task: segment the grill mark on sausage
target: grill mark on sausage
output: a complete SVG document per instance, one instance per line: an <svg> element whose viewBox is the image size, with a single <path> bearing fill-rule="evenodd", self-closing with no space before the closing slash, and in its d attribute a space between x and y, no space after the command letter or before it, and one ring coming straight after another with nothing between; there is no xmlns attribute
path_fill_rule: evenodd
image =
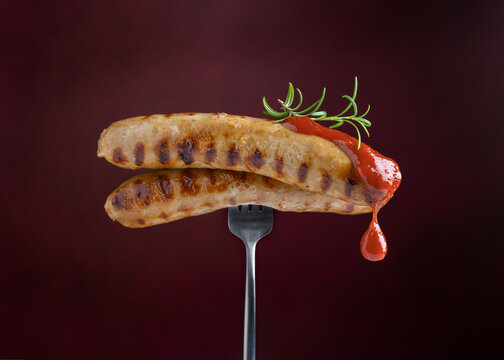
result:
<svg viewBox="0 0 504 360"><path fill-rule="evenodd" d="M307 177L308 169L307 165L306 163L302 163L298 170L298 179L301 183L305 181Z"/></svg>
<svg viewBox="0 0 504 360"><path fill-rule="evenodd" d="M154 115L146 115L148 116L144 116L142 120L146 120L153 116Z"/></svg>
<svg viewBox="0 0 504 360"><path fill-rule="evenodd" d="M230 174L235 181L237 181L240 185L246 183L249 173L245 172L232 172L232 174Z"/></svg>
<svg viewBox="0 0 504 360"><path fill-rule="evenodd" d="M217 172L217 174L215 170L207 170L209 171L208 175L209 183L206 190L210 193L214 193L216 192L221 193L227 190L229 186L232 182L239 182L239 173L235 172L229 174L225 172Z"/></svg>
<svg viewBox="0 0 504 360"><path fill-rule="evenodd" d="M187 165L188 165L194 162L193 152L196 148L196 144L194 140L190 137L189 137L185 139L183 143L181 143L177 144L178 154L179 158Z"/></svg>
<svg viewBox="0 0 504 360"><path fill-rule="evenodd" d="M354 210L354 205L351 203L347 203L345 210L345 212L349 214L350 213Z"/></svg>
<svg viewBox="0 0 504 360"><path fill-rule="evenodd" d="M246 160L247 164L254 169L258 169L262 167L263 166L265 162L263 158L263 156L260 151L256 148L253 154L250 155Z"/></svg>
<svg viewBox="0 0 504 360"><path fill-rule="evenodd" d="M275 169L278 174L282 174L283 172L283 170L284 162L282 157L275 159Z"/></svg>
<svg viewBox="0 0 504 360"><path fill-rule="evenodd" d="M189 113L187 113L184 115L191 116L195 115L195 113L193 112Z"/></svg>
<svg viewBox="0 0 504 360"><path fill-rule="evenodd" d="M378 201L378 199L382 199L384 195L384 191L382 191L378 189L370 188L372 189L367 189L365 190L365 194L366 202L371 205L372 204Z"/></svg>
<svg viewBox="0 0 504 360"><path fill-rule="evenodd" d="M164 175L159 175L158 178L158 184L166 200L167 199L172 199L173 197L173 188L170 182L170 180L168 176Z"/></svg>
<svg viewBox="0 0 504 360"><path fill-rule="evenodd" d="M232 204L233 206L237 204L237 203L235 198L231 198L229 202L231 206Z"/></svg>
<svg viewBox="0 0 504 360"><path fill-rule="evenodd" d="M203 204L204 207L213 208L214 206L212 203L208 202L207 202Z"/></svg>
<svg viewBox="0 0 504 360"><path fill-rule="evenodd" d="M330 202L326 202L325 205L324 210L325 212L329 211L331 207L331 203Z"/></svg>
<svg viewBox="0 0 504 360"><path fill-rule="evenodd" d="M166 141L167 140L161 140L158 146L157 150L158 154L158 158L161 164L167 164L169 161L169 152L168 145Z"/></svg>
<svg viewBox="0 0 504 360"><path fill-rule="evenodd" d="M119 193L114 194L112 198L112 202L111 202L114 207L119 210L123 208L123 195L122 191L117 192Z"/></svg>
<svg viewBox="0 0 504 360"><path fill-rule="evenodd" d="M227 161L228 165L233 166L237 164L240 160L240 156L235 144L234 143L230 149L229 149L228 153L228 157Z"/></svg>
<svg viewBox="0 0 504 360"><path fill-rule="evenodd" d="M266 176L262 176L261 178L263 183L267 188L271 189L275 186L274 185L271 180L272 180L272 179Z"/></svg>
<svg viewBox="0 0 504 360"><path fill-rule="evenodd" d="M135 163L137 166L141 166L143 163L145 154L144 153L144 146L142 142L137 142L134 149L135 159Z"/></svg>
<svg viewBox="0 0 504 360"><path fill-rule="evenodd" d="M345 195L350 198L351 197L355 187L356 182L351 178L347 178L347 180L345 184ZM367 195L367 192L366 193Z"/></svg>
<svg viewBox="0 0 504 360"><path fill-rule="evenodd" d="M141 202L140 206L149 206L151 202L150 196L150 192L147 186L140 180L136 180L134 183L133 191L134 189L135 198L139 200Z"/></svg>
<svg viewBox="0 0 504 360"><path fill-rule="evenodd" d="M210 143L207 147L205 154L205 163L209 164L209 163L213 162L216 156L216 151L215 147L213 143Z"/></svg>
<svg viewBox="0 0 504 360"><path fill-rule="evenodd" d="M145 221L143 219L139 218L138 220L137 218L137 222L141 225L145 225Z"/></svg>
<svg viewBox="0 0 504 360"><path fill-rule="evenodd" d="M200 189L200 185L196 183L196 177L192 172L192 171L188 169L181 171L180 177L179 179L181 188L180 190L182 194L187 195L193 196L199 193Z"/></svg>
<svg viewBox="0 0 504 360"><path fill-rule="evenodd" d="M127 210L131 208L131 204L129 200L125 195L124 190L120 190L112 196L112 205L118 210L123 210L123 209Z"/></svg>
<svg viewBox="0 0 504 360"><path fill-rule="evenodd" d="M166 213L162 212L161 212L159 216L161 218L165 220L169 217L168 216Z"/></svg>
<svg viewBox="0 0 504 360"><path fill-rule="evenodd" d="M184 205L183 205L179 207L178 210L179 211L183 212L185 216L191 216L191 212L193 209L188 207Z"/></svg>
<svg viewBox="0 0 504 360"><path fill-rule="evenodd" d="M368 189L365 191L365 195L366 201L369 205L370 204L373 202L373 199L371 194L369 190ZM346 191L346 188L345 189Z"/></svg>
<svg viewBox="0 0 504 360"><path fill-rule="evenodd" d="M127 161L122 152L122 148L120 147L118 147L113 150L113 154L112 158L115 163L122 163Z"/></svg>
<svg viewBox="0 0 504 360"><path fill-rule="evenodd" d="M208 180L209 185L214 186L216 182L216 178L214 172L214 170L210 169L208 169L207 168L206 173Z"/></svg>
<svg viewBox="0 0 504 360"><path fill-rule="evenodd" d="M332 179L329 174L325 171L322 172L321 187L324 192L325 192L329 189L332 183Z"/></svg>

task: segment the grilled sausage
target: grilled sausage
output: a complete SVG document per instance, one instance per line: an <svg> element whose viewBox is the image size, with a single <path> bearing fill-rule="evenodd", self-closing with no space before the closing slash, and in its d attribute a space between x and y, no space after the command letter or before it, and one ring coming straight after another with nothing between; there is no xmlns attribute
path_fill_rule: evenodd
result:
<svg viewBox="0 0 504 360"><path fill-rule="evenodd" d="M264 176L250 173L208 169L173 169L141 174L125 182L109 195L105 204L105 208L109 216L123 225L132 228L145 227L169 222L190 216L205 214L225 207L246 204L261 204L283 211L306 212L331 212L343 214L358 214L372 211L368 204L357 203L345 196L337 197L309 192Z"/></svg>
<svg viewBox="0 0 504 360"><path fill-rule="evenodd" d="M250 172L266 176L311 192L325 194L337 198L351 198L352 202L366 206L365 188L357 175L349 158L337 145L323 138L296 133L268 120L242 116L236 116L219 113L206 114L200 113L184 113L182 114L141 116L120 121L114 123L101 134L98 145L98 155L115 165L128 169L149 168L211 168Z"/></svg>

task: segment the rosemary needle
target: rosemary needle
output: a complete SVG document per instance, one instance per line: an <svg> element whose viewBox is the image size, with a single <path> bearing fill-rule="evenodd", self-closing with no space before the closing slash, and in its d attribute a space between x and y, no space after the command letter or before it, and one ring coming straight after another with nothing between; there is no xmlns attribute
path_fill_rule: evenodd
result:
<svg viewBox="0 0 504 360"><path fill-rule="evenodd" d="M364 118L368 113L370 109L369 105L364 113L358 116L358 108L356 100L358 85L357 77L355 77L353 96L345 95L342 98L348 101L348 104L344 110L337 115L333 116L328 116L326 111L319 110L325 97L326 91L324 86L321 97L313 104L304 110L300 110L303 100L302 93L298 87L294 90L294 86L289 82L288 92L284 101L277 99L281 107L280 111L274 110L268 103L264 96L262 101L265 109L264 113L269 116L276 118L273 123L279 123L291 117L308 117L314 121L318 121L325 120L334 121L335 123L329 127L333 129L341 126L345 123L352 125L356 130L358 138L358 149L360 148L361 140L361 135L359 129L360 125L368 137L370 136L369 132L367 128L371 126L371 122ZM297 106L293 107L295 96L296 90L299 96L299 101Z"/></svg>

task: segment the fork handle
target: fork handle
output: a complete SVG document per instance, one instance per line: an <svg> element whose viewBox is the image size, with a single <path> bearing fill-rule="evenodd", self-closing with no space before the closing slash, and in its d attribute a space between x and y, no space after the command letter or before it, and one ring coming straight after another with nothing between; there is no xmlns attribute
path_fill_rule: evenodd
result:
<svg viewBox="0 0 504 360"><path fill-rule="evenodd" d="M256 243L246 242L246 255L247 259L246 280L245 302L244 323L244 336L243 359L246 360L256 360L256 298L255 275L255 255Z"/></svg>

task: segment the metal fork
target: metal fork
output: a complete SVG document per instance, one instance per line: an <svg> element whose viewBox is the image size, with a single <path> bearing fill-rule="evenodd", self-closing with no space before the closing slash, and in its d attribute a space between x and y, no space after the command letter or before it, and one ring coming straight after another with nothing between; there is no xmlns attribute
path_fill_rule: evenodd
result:
<svg viewBox="0 0 504 360"><path fill-rule="evenodd" d="M263 237L271 232L273 225L273 209L260 205L243 205L236 207L230 207L228 210L228 225L231 232L242 240L246 248L247 261L246 280L245 303L243 360L256 360L256 300L255 277L255 251L257 242Z"/></svg>

